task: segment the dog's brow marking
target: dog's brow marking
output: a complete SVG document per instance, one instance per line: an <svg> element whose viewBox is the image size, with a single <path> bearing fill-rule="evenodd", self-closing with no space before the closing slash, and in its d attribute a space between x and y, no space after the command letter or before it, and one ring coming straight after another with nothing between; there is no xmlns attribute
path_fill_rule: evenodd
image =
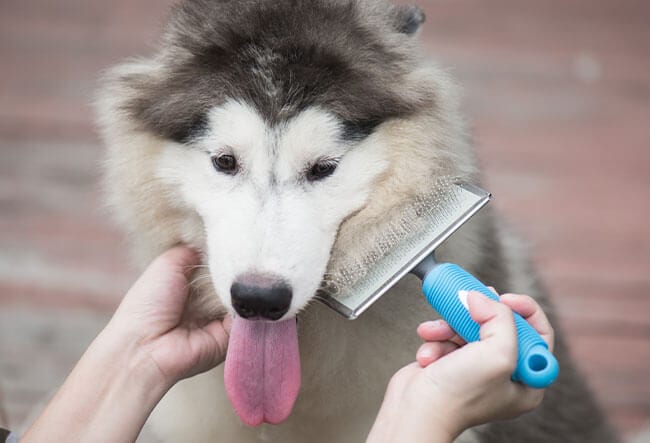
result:
<svg viewBox="0 0 650 443"><path fill-rule="evenodd" d="M281 136L280 133L282 131L282 127L280 127L276 126L269 130L270 136L270 156L271 160L270 171L269 184L271 188L277 186L278 180L277 172L279 160L279 148ZM287 125L283 125L284 128Z"/></svg>
<svg viewBox="0 0 650 443"><path fill-rule="evenodd" d="M274 76L273 66L277 63L280 58L281 57L270 48L265 48L261 49L251 49L256 62L251 69L252 73L263 83L264 87L263 89L269 97L274 98L280 95L282 87L282 81Z"/></svg>

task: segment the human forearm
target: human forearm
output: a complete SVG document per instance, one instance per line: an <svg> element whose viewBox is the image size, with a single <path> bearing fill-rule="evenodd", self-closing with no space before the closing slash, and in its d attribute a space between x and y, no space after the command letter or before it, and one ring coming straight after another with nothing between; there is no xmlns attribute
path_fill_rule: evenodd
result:
<svg viewBox="0 0 650 443"><path fill-rule="evenodd" d="M135 440L150 412L169 387L163 380L157 368L140 346L119 334L110 334L105 330L94 341L42 414L27 432L21 442L68 442L72 441L115 442L129 442Z"/></svg>
<svg viewBox="0 0 650 443"><path fill-rule="evenodd" d="M444 403L440 401L440 406L433 410L422 408L423 398L408 388L402 385L402 380L394 378L389 385L386 395L375 422L365 443L383 443L406 442L431 443L452 443L459 432L454 430L455 422L453 415L449 413L449 409L444 408ZM413 371L415 365L411 365L402 369L402 371Z"/></svg>

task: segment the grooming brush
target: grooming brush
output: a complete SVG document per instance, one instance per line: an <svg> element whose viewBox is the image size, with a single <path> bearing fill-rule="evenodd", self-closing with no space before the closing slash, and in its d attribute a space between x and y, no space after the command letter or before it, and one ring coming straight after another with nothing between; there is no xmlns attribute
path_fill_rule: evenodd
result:
<svg viewBox="0 0 650 443"><path fill-rule="evenodd" d="M478 187L449 180L439 180L427 194L420 195L395 210L387 219L395 221L381 227L381 240L360 251L355 251L354 255L344 252L334 260L325 278L319 294L327 305L349 319L356 319L406 274L412 272L422 280L423 292L428 302L453 329L467 342L478 341L480 326L470 317L463 291L478 291L498 302L500 298L473 276L455 264L435 262L434 250L490 201L491 195ZM518 314L513 313L518 336L518 360L512 379L534 388L545 388L554 382L559 372L558 363L539 334Z"/></svg>

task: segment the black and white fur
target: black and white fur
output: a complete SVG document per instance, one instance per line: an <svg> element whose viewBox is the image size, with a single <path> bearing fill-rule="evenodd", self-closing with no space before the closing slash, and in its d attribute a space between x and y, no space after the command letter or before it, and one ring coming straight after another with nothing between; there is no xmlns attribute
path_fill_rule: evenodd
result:
<svg viewBox="0 0 650 443"><path fill-rule="evenodd" d="M100 123L107 147L106 190L117 218L129 235L135 257L143 264L169 246L183 241L204 250L204 265L197 276L190 315L213 319L232 309L229 288L238 275L253 271L279 275L294 288L292 304L284 319L298 315L303 378L302 390L289 421L279 426L245 427L239 422L224 393L222 368L179 383L165 398L152 417L153 428L165 441L226 442L362 442L373 421L391 374L412 360L419 341L413 332L419 322L432 317L415 279L407 277L357 321L348 322L313 299L330 260L336 260L337 251L352 251L382 236L379 227L389 210L423 189L435 177L452 175L477 183L480 179L466 126L460 111L457 87L445 72L421 56L415 39L425 16L418 7L394 7L381 0L187 0L175 6L158 50L152 56L126 62L107 73L98 103ZM488 425L468 431L458 439L462 442L609 442L616 441L579 376L573 370L560 333L556 350L563 370L539 410L513 421ZM523 252L490 211L486 211L448 241L438 257L458 263L498 290L530 294L549 307ZM223 154L237 161L233 171L214 168ZM313 175L324 164L328 175Z"/></svg>

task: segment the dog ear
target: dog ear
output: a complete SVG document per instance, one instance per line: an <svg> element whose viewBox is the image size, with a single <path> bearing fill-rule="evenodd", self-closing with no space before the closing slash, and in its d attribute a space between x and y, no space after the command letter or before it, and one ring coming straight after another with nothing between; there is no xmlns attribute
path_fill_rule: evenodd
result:
<svg viewBox="0 0 650 443"><path fill-rule="evenodd" d="M408 35L413 35L419 30L421 26L426 20L426 16L420 7L412 5L413 6L401 6L396 8L395 24L398 32Z"/></svg>

